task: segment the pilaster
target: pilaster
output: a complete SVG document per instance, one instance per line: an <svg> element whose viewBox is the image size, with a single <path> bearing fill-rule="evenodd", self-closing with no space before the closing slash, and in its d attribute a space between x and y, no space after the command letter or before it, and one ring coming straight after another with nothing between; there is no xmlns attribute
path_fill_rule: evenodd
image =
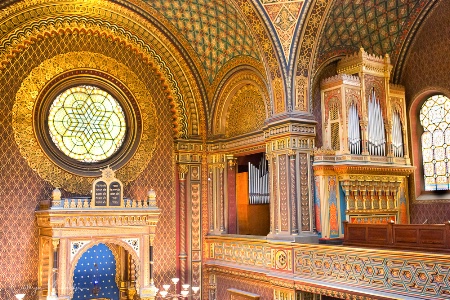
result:
<svg viewBox="0 0 450 300"><path fill-rule="evenodd" d="M201 222L202 216L201 204L202 186L202 181L207 179L202 177L202 162L204 150L204 146L200 140L177 140L175 144L176 146L176 160L178 172L177 180L178 184L177 192L178 222L179 276L181 284L189 284L193 286L201 286L202 270L201 264L202 252L202 226Z"/></svg>
<svg viewBox="0 0 450 300"><path fill-rule="evenodd" d="M313 199L309 187L311 184L311 154L314 147L315 129L315 122L310 120L296 119L286 119L269 125L265 128L266 154L269 165L270 183L270 197L271 213L269 238L274 239L303 241L314 241L317 237L314 233L313 219L312 215L313 207Z"/></svg>

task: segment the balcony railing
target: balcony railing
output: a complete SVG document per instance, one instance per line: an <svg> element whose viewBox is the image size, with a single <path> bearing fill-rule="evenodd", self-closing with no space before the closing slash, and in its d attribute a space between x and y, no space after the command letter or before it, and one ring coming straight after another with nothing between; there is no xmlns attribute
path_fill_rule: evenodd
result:
<svg viewBox="0 0 450 300"><path fill-rule="evenodd" d="M349 246L359 246L376 247L417 250L426 251L450 251L450 220L444 224L397 224L393 223L381 224L360 224L344 222L344 245Z"/></svg>

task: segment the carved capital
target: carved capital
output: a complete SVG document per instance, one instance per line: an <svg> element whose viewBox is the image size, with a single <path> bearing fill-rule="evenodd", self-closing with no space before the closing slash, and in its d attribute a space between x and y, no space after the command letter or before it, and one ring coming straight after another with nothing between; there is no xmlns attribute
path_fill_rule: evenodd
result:
<svg viewBox="0 0 450 300"><path fill-rule="evenodd" d="M295 159L296 155L296 151L292 149L289 149L287 155L288 153L289 158L291 159Z"/></svg>
<svg viewBox="0 0 450 300"><path fill-rule="evenodd" d="M59 238L52 238L52 242L53 250L56 251L60 241Z"/></svg>
<svg viewBox="0 0 450 300"><path fill-rule="evenodd" d="M182 164L178 165L178 171L179 179L181 180L185 180L186 178L186 174L188 173L189 169L187 165L180 165Z"/></svg>

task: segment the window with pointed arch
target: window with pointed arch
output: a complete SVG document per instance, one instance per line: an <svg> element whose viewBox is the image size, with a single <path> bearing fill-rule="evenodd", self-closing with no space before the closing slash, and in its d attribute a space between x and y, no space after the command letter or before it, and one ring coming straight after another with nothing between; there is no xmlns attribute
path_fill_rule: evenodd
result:
<svg viewBox="0 0 450 300"><path fill-rule="evenodd" d="M450 99L443 95L434 95L425 100L420 109L419 115L420 117L420 123L423 129L421 137L424 184L425 191L442 191L450 189Z"/></svg>

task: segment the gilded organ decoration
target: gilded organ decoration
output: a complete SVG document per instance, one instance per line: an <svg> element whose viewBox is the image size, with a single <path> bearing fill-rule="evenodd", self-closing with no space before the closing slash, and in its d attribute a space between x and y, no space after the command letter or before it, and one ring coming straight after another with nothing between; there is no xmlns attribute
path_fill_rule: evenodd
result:
<svg viewBox="0 0 450 300"><path fill-rule="evenodd" d="M265 104L261 92L255 87L251 85L247 85L240 89L234 96L231 101L227 114L226 137L234 137L243 134L262 129L266 117Z"/></svg>
<svg viewBox="0 0 450 300"><path fill-rule="evenodd" d="M403 192L408 183L407 177L412 171L405 141L407 128L401 117L405 115L405 92L403 87L389 84L389 76L391 67L389 56L379 57L368 54L361 48L358 53L344 58L337 65L337 75L323 80L321 84L323 127L323 148L315 150L313 167L315 175L315 206L320 209L320 221L316 222L322 238L342 238L343 230L341 225L343 221L362 223L381 223L389 221L407 223L409 218L407 214L408 199Z"/></svg>

